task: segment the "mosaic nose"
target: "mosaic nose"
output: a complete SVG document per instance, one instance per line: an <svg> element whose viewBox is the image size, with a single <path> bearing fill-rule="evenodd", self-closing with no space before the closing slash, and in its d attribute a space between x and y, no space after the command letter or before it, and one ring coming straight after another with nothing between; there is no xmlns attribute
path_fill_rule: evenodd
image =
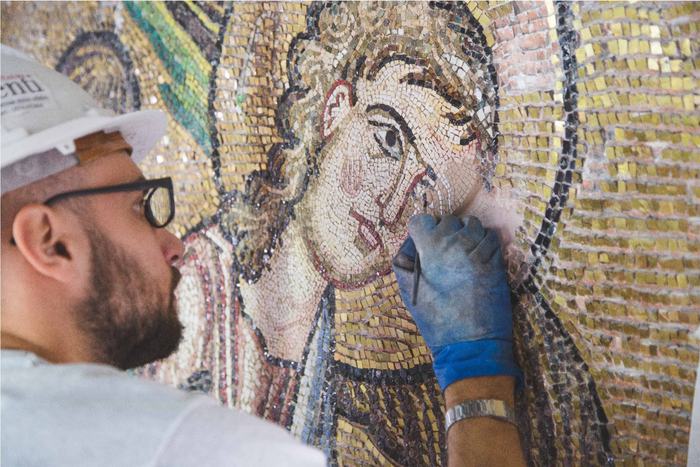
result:
<svg viewBox="0 0 700 467"><path fill-rule="evenodd" d="M355 198L360 192L363 184L365 168L364 167L364 162L358 151L349 150L343 160L340 173L340 187L343 193L351 198Z"/></svg>

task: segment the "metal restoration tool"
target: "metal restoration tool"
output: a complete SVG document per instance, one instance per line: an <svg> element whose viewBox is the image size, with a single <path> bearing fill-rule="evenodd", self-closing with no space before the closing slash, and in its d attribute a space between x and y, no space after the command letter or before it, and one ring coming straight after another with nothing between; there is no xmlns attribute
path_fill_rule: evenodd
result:
<svg viewBox="0 0 700 467"><path fill-rule="evenodd" d="M416 248L416 254L413 274L412 305L416 305L421 269L420 257ZM423 213L427 213L427 197L425 191L423 194Z"/></svg>

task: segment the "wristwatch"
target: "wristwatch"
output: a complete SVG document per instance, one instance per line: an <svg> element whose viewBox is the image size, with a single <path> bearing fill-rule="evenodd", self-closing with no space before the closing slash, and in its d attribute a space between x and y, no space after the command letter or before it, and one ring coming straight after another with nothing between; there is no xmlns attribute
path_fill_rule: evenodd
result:
<svg viewBox="0 0 700 467"><path fill-rule="evenodd" d="M446 433L452 425L458 421L468 418L481 417L490 417L509 422L517 426L515 415L513 408L501 400L489 399L478 399L465 401L449 409L446 414L445 419L445 428Z"/></svg>

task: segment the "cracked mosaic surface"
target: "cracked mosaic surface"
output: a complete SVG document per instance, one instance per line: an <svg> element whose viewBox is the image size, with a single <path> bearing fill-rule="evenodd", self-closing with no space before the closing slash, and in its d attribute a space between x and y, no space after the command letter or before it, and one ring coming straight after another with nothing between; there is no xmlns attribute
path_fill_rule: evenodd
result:
<svg viewBox="0 0 700 467"><path fill-rule="evenodd" d="M321 447L336 465L437 465L445 463L442 398L431 371L430 354L399 299L388 261L403 240L405 222L415 211L477 213L490 223L504 225L512 284L519 298L514 314L517 356L527 376L517 409L531 464L540 465L665 463L684 466L699 343L689 335L700 323L698 67L698 8L696 3L540 2L390 3L239 3L217 2L119 3L2 3L2 42L29 52L69 76L115 111L157 107L169 113L168 133L142 166L148 176L173 175L179 204L174 228L188 246L178 297L186 334L179 353L142 373L184 389L211 393L223 402L277 422L308 443Z"/></svg>

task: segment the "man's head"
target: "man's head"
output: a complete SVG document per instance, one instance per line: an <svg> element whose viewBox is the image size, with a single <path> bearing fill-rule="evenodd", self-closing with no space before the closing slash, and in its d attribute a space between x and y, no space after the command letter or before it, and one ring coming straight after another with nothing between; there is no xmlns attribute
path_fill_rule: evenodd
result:
<svg viewBox="0 0 700 467"><path fill-rule="evenodd" d="M31 350L52 361L61 362L95 361L128 369L169 355L179 344L181 328L176 312L173 292L180 275L172 265L182 256L182 243L162 227L170 220L174 211L171 182L167 179L146 181L134 160L136 143L141 158L148 149L143 141L155 142L164 128L162 116L144 115L155 123L152 135L143 136L128 124L145 118L143 113L114 116L81 116L63 122L61 106L69 105L71 93L78 94L78 100L90 101L55 72L19 63L8 75L5 68L6 54L3 48L3 135L11 134L11 143L3 143L2 165L3 191L1 202L2 288L2 346ZM30 89L41 88L55 117L37 128L31 120L33 108L23 108L23 100L16 98L16 94L28 90L21 83L37 84ZM42 141L56 136L56 127L62 128L59 145L56 139L46 148ZM74 108L65 112L74 117ZM35 154L26 148L41 149ZM95 131L95 119L101 123Z"/></svg>
<svg viewBox="0 0 700 467"><path fill-rule="evenodd" d="M145 214L144 197L148 189L67 197L48 204L44 202L60 193L117 186L143 180L142 174L123 148L111 152L107 146L101 154L87 164L74 167L3 195L2 200L2 288L3 332L20 337L56 355L56 361L64 360L63 353L79 354L78 360L85 358L125 368L137 366L166 356L176 349L182 332L172 295L180 275L172 265L182 254L181 242L164 229L152 226ZM100 151L101 142L97 141L92 150ZM56 342L63 338L72 338L75 342ZM66 355L69 361L76 358Z"/></svg>

